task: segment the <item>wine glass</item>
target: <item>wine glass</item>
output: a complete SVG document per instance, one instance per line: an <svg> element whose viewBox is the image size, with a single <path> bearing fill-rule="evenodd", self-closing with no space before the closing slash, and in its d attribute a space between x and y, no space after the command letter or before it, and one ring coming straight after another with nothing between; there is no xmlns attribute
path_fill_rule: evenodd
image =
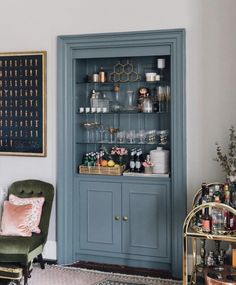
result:
<svg viewBox="0 0 236 285"><path fill-rule="evenodd" d="M125 141L125 131L120 131L118 132L117 133L117 141L120 143L124 143Z"/></svg>
<svg viewBox="0 0 236 285"><path fill-rule="evenodd" d="M126 138L129 144L130 143L132 144L135 143L135 130L130 130L126 132Z"/></svg>
<svg viewBox="0 0 236 285"><path fill-rule="evenodd" d="M140 131L139 129L138 136L139 141L141 144L145 143L146 133L147 132L143 129L141 129Z"/></svg>
<svg viewBox="0 0 236 285"><path fill-rule="evenodd" d="M109 126L108 131L110 134L110 142L112 143L116 141L116 135L119 130L118 128L110 127Z"/></svg>

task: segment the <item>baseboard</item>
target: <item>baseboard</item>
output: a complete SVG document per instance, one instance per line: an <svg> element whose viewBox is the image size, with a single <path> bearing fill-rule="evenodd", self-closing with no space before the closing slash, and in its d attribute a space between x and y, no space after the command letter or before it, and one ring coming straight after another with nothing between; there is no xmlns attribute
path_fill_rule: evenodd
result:
<svg viewBox="0 0 236 285"><path fill-rule="evenodd" d="M49 265L56 265L57 264L57 260L45 259L44 258L45 263Z"/></svg>
<svg viewBox="0 0 236 285"><path fill-rule="evenodd" d="M43 255L44 260L49 264L56 264L57 262L57 256L56 245L56 241L47 241L47 242L44 248ZM192 274L191 273L193 261L192 263L192 255L190 254L188 254L187 262L188 266L188 275ZM201 257L197 256L197 260L199 260L199 258Z"/></svg>
<svg viewBox="0 0 236 285"><path fill-rule="evenodd" d="M43 254L43 258L46 260L55 260L56 262L57 258L56 241L47 241L44 248Z"/></svg>

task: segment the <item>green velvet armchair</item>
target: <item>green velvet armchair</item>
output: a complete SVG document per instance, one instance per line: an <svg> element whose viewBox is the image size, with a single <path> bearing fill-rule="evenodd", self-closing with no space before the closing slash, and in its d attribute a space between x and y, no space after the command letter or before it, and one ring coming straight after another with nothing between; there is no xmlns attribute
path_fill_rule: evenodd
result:
<svg viewBox="0 0 236 285"><path fill-rule="evenodd" d="M0 236L0 266L2 265L7 266L16 265L23 268L24 282L25 285L28 283L28 279L30 276L30 268L33 260L37 258L39 262L42 269L44 269L44 261L42 257L42 252L47 239L49 223L52 205L54 194L54 188L51 184L38 180L25 180L21 181L17 181L10 186L8 191L8 195L13 194L21 198L38 197L44 197L45 201L42 209L42 213L40 222L39 227L42 233L38 234L33 233L31 237L11 236Z"/></svg>

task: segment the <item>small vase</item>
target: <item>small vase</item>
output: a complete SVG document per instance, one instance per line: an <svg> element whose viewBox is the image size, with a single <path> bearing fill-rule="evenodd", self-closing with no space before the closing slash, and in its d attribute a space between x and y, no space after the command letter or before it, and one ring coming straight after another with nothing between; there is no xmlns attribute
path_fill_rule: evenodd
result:
<svg viewBox="0 0 236 285"><path fill-rule="evenodd" d="M145 167L144 172L146 174L152 174L153 172L153 167L149 166L151 167Z"/></svg>

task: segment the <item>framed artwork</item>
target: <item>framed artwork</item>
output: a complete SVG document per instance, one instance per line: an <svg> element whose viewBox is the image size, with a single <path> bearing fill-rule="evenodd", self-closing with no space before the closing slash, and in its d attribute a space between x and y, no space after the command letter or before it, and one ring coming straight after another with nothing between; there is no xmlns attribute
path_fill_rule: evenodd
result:
<svg viewBox="0 0 236 285"><path fill-rule="evenodd" d="M1 53L0 54L0 155L35 156L46 156L46 55L46 51L40 51L38 52Z"/></svg>

